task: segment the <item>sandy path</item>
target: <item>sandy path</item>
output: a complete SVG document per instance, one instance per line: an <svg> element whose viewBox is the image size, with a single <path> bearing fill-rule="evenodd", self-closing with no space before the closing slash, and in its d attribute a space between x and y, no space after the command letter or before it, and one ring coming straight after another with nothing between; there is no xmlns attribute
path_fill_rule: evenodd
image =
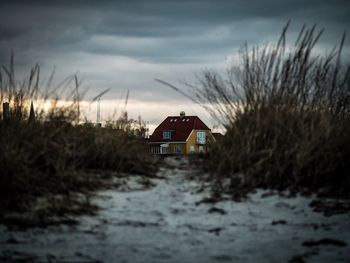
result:
<svg viewBox="0 0 350 263"><path fill-rule="evenodd" d="M286 262L295 256L301 255L305 262L350 262L350 214L326 217L321 214L312 212L308 206L310 199L299 197L291 199L275 196L261 198L262 191L252 195L248 201L240 203L226 201L215 204L195 204L206 196L196 192L199 186L197 182L185 178L194 171L168 168L162 168L160 174L166 178L153 180L156 186L149 190L120 192L112 191L101 192L95 202L102 207L98 215L93 217L81 217L80 224L75 226L55 226L44 229L35 228L24 232L10 232L0 225L0 259L9 261L22 260L37 262L188 262ZM304 240L328 238L344 241L348 244L343 247L331 244L309 247L301 246Z"/></svg>

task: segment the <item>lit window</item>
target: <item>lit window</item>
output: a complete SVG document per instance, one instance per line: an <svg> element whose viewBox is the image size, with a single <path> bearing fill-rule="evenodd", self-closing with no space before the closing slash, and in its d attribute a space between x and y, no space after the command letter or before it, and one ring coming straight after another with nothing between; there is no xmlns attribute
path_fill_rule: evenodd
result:
<svg viewBox="0 0 350 263"><path fill-rule="evenodd" d="M178 121L176 120L178 119L174 119L174 122Z"/></svg>
<svg viewBox="0 0 350 263"><path fill-rule="evenodd" d="M189 119L185 120L188 122L189 122Z"/></svg>
<svg viewBox="0 0 350 263"><path fill-rule="evenodd" d="M190 145L190 153L194 154L193 153L195 152L194 145Z"/></svg>
<svg viewBox="0 0 350 263"><path fill-rule="evenodd" d="M163 131L163 139L171 139L171 131Z"/></svg>
<svg viewBox="0 0 350 263"><path fill-rule="evenodd" d="M170 119L170 122L173 122L173 119Z"/></svg>
<svg viewBox="0 0 350 263"><path fill-rule="evenodd" d="M205 144L206 142L206 137L205 132L201 131L200 131L198 132L197 133L197 143L201 144Z"/></svg>
<svg viewBox="0 0 350 263"><path fill-rule="evenodd" d="M181 120L184 122L185 122L185 119Z"/></svg>
<svg viewBox="0 0 350 263"><path fill-rule="evenodd" d="M199 146L198 151L199 153L203 153L204 151L204 147L203 146Z"/></svg>

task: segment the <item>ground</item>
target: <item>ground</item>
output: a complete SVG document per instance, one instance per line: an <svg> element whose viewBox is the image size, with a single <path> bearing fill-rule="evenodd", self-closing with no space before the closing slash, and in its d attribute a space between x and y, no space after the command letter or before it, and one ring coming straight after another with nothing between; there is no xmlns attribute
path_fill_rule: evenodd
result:
<svg viewBox="0 0 350 263"><path fill-rule="evenodd" d="M155 262L335 262L350 262L350 213L328 216L315 212L309 205L314 198L299 197L289 198L259 190L243 202L223 201L217 203L203 202L210 194L206 191L201 191L203 185L195 179L196 170L188 167L185 161L169 159L166 166L160 169L158 179L152 179L151 184L145 189L138 179L128 179L122 189L99 192L94 201L101 208L97 215L79 217L79 225L61 225L42 228L33 228L23 231L16 231L0 225L0 262Z"/></svg>

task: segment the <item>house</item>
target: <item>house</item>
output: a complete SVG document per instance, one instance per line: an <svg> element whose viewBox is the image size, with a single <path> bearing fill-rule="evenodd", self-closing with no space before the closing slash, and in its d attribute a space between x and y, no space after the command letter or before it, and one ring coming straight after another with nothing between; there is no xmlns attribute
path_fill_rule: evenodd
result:
<svg viewBox="0 0 350 263"><path fill-rule="evenodd" d="M203 154L207 153L210 141L215 140L209 128L196 116L186 116L185 112L181 111L180 116L169 116L158 126L150 137L149 144L151 153L156 154L180 154L184 155L189 154Z"/></svg>
<svg viewBox="0 0 350 263"><path fill-rule="evenodd" d="M219 141L222 140L224 136L220 133L218 132L213 132L212 134L215 139L215 141Z"/></svg>

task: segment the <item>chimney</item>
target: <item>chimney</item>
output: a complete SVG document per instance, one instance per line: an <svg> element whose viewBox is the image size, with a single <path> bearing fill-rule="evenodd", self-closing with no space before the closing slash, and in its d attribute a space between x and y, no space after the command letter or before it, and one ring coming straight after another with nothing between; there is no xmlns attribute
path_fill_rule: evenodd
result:
<svg viewBox="0 0 350 263"><path fill-rule="evenodd" d="M180 118L181 118L185 117L185 113L186 112L182 111L180 113Z"/></svg>

